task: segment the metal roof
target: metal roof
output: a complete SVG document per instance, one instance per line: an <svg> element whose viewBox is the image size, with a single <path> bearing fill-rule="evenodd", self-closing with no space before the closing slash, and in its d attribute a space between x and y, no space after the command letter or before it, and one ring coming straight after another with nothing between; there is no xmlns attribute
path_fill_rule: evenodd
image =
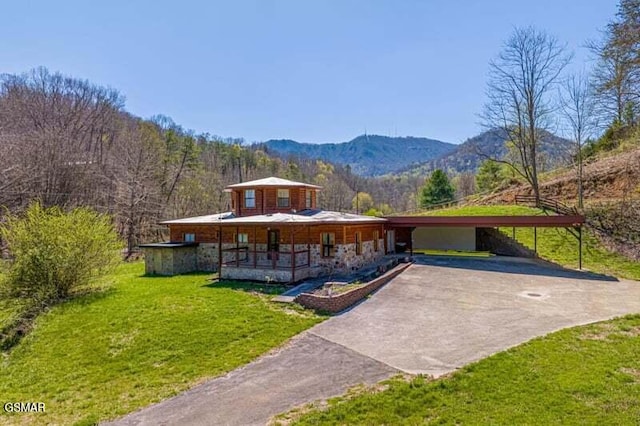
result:
<svg viewBox="0 0 640 426"><path fill-rule="evenodd" d="M568 215L538 216L529 216L520 215L516 216L390 216L386 218L389 225L397 227L568 227L581 226L585 221L584 216Z"/></svg>
<svg viewBox="0 0 640 426"><path fill-rule="evenodd" d="M175 224L223 224L227 225L258 224L300 224L345 223L383 223L387 221L382 218L331 211L317 210L306 209L297 213L280 213L235 217L231 212L164 221L160 224L170 225Z"/></svg>
<svg viewBox="0 0 640 426"><path fill-rule="evenodd" d="M163 221L159 224L205 224L220 223L221 221L230 219L236 216L231 212L226 212L209 215L199 216Z"/></svg>
<svg viewBox="0 0 640 426"><path fill-rule="evenodd" d="M316 210L304 210L298 213L279 213L238 217L224 221L224 225L238 225L269 224L304 224L313 225L330 223L335 224L386 223L385 219L374 217L332 211Z"/></svg>
<svg viewBox="0 0 640 426"><path fill-rule="evenodd" d="M316 185L293 181L276 177L269 177L267 178L261 179L230 185L225 188L227 192L233 189L237 189L259 187L297 187L317 189L322 189L322 187Z"/></svg>

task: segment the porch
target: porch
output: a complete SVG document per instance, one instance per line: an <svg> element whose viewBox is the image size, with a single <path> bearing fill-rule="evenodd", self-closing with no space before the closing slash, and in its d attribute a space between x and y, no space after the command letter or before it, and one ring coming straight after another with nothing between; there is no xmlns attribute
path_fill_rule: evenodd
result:
<svg viewBox="0 0 640 426"><path fill-rule="evenodd" d="M220 277L226 279L255 280L271 282L280 282L289 283L299 281L312 276L311 259L311 244L279 245L278 251L263 249L261 245L255 243L250 246L236 247L222 249L222 262L220 270Z"/></svg>

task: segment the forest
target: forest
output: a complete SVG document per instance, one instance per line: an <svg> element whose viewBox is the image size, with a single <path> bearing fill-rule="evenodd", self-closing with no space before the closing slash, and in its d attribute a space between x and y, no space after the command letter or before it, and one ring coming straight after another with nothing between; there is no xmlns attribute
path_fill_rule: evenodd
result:
<svg viewBox="0 0 640 426"><path fill-rule="evenodd" d="M259 145L248 145L242 139L197 133L182 127L164 115L141 119L125 109L124 96L116 90L41 67L19 74L2 74L0 80L0 205L6 208L0 215L22 211L32 200L39 200L44 207L57 206L67 209L77 206L87 206L112 216L130 251L140 243L160 239L165 229L157 223L164 219L228 211L229 203L223 188L230 184L270 176L275 176L322 185L319 204L324 209L375 214L413 211L425 205L424 190L429 183L426 175L403 174L369 178L356 175L350 168L315 159L285 158L270 155ZM572 157L580 174L582 158L613 147L620 134L629 134L637 129L640 101L640 0L622 0L617 14L604 31L601 40L588 42L596 65L585 74L568 76L561 73L571 59L560 42L533 29L517 30L504 46L503 53L490 64L492 75L488 83L489 99L483 115L488 127L503 129L507 135L505 142L510 148L508 157L483 162L478 176L473 172L444 176L452 185L438 201L469 196L480 190L490 192L515 182L524 181L537 188L536 151L540 131L561 127L574 143ZM544 87L506 86L499 81L517 64L517 54L525 54L528 48L548 53ZM518 113L505 119L515 106L509 104L509 97L519 89L525 93L532 88L532 110L520 110L521 98L516 105Z"/></svg>
<svg viewBox="0 0 640 426"><path fill-rule="evenodd" d="M243 140L196 133L184 129L167 117L159 115L148 119L139 118L126 111L123 97L118 91L41 68L19 75L2 75L0 83L0 190L0 204L13 213L22 210L33 200L39 200L45 207L56 206L67 208L86 206L111 215L130 249L142 242L160 238L164 229L156 224L164 219L227 211L230 203L222 189L229 184L271 176L316 183L324 187L319 201L323 208L342 211L353 209L352 202L356 191L370 191L385 211L409 209L414 198L408 195L422 184L418 178L387 178L374 181L356 176L348 168L316 160L282 159L270 156L255 146L245 146ZM366 210L375 206L365 197L362 207Z"/></svg>

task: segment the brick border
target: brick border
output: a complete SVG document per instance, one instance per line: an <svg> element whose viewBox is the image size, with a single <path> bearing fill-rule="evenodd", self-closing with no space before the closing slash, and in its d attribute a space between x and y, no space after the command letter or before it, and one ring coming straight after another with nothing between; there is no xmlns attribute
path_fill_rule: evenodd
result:
<svg viewBox="0 0 640 426"><path fill-rule="evenodd" d="M370 281L362 286L343 293L330 296L325 296L309 293L303 293L297 296L293 301L307 308L332 313L337 313L342 311L355 304L373 292L377 290L401 273L413 263L412 262L401 264L382 275Z"/></svg>

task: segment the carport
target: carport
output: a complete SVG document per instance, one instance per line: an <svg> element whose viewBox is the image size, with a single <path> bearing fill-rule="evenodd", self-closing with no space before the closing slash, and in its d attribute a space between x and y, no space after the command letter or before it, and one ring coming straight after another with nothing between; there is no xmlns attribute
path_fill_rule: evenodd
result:
<svg viewBox="0 0 640 426"><path fill-rule="evenodd" d="M579 268L582 269L582 227L585 221L584 215L566 215L530 216L523 215L520 216L387 216L387 232L391 231L395 234L397 243L406 244L412 256L414 249L432 249L472 251L477 249L478 245L477 237L479 229L494 228L513 228L534 228L534 251L537 251L537 228L565 228L576 237L579 256Z"/></svg>

